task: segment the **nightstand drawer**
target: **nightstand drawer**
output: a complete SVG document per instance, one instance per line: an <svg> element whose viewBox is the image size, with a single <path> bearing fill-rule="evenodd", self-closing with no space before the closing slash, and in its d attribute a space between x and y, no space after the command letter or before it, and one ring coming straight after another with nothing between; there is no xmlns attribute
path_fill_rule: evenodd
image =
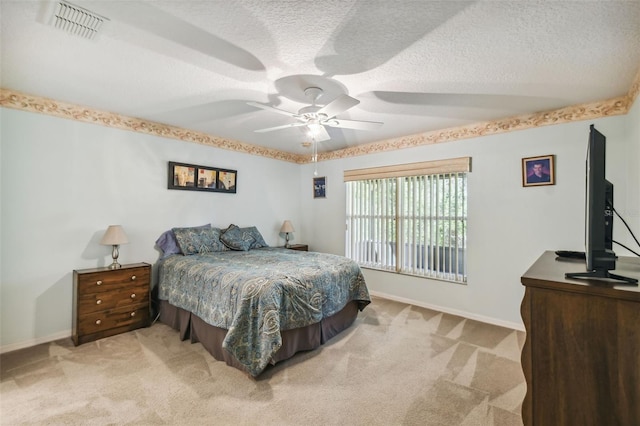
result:
<svg viewBox="0 0 640 426"><path fill-rule="evenodd" d="M304 244L293 244L295 245L291 245L288 247L287 248L292 250L303 251L308 251L308 245Z"/></svg>
<svg viewBox="0 0 640 426"><path fill-rule="evenodd" d="M150 272L148 267L140 267L138 268L130 268L111 271L107 274L103 272L97 272L78 275L78 291L79 295L102 292L108 292L117 291L139 283L149 283L149 276Z"/></svg>
<svg viewBox="0 0 640 426"><path fill-rule="evenodd" d="M89 293L80 296L78 302L78 310L84 314L92 312L123 308L127 308L141 303L149 299L149 287L148 286L139 286L128 288L127 287L118 289L118 291L110 292Z"/></svg>
<svg viewBox="0 0 640 426"><path fill-rule="evenodd" d="M146 326L149 320L149 313L148 304L139 304L134 307L114 310L97 312L85 315L79 322L78 327L80 335L102 332L107 332L112 329L125 326L129 326L133 329Z"/></svg>

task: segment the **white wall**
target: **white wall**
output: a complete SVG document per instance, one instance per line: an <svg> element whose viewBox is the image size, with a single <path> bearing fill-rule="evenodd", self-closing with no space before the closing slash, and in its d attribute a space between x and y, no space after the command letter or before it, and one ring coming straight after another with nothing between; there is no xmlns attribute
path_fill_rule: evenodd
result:
<svg viewBox="0 0 640 426"><path fill-rule="evenodd" d="M365 276L372 292L512 327L521 327L519 308L523 290L519 278L543 250L583 249L584 163L589 122L579 122L385 153L318 163L318 174L328 178L327 199L312 199L313 165L300 165L42 115L0 108L0 244L0 352L71 335L72 270L110 264L110 247L98 245L108 224L122 224L131 242L120 249L121 263L154 262L159 258L153 242L167 228L211 223L217 227L235 223L241 226L256 225L270 245L280 245L284 242L278 231L284 219L291 219L296 227L293 243L308 243L313 250L344 254L345 199L342 171L349 169L463 156L474 158L469 179L469 279L467 286L367 270ZM615 184L616 207L638 235L640 231L640 105L637 101L629 115L595 120L596 127L608 137L608 178ZM239 174L237 195L166 190L168 160L237 169ZM521 157L556 154L556 186L529 188L521 187ZM615 238L630 246L635 244L619 221L615 221Z"/></svg>
<svg viewBox="0 0 640 426"><path fill-rule="evenodd" d="M467 156L472 156L472 170L468 179L468 284L462 285L371 270L364 271L370 290L375 293L429 307L516 328L522 328L520 305L523 294L520 277L544 250L584 250L584 197L586 149L590 122L576 122L491 136L319 163L318 176L327 176L327 199L313 199L310 191L314 165L306 165L301 168L304 234L312 250L344 254L345 226L345 187L343 183L343 170ZM640 237L640 205L638 185L640 181L640 149L639 108L636 104L630 115L593 120L596 127L607 136L607 177L615 186L615 207ZM556 155L556 185L524 188L521 183L521 158L549 154ZM631 247L635 244L621 222L617 219L614 223L614 238ZM629 255L626 250L614 246L617 255Z"/></svg>
<svg viewBox="0 0 640 426"><path fill-rule="evenodd" d="M72 319L72 270L111 264L111 247L99 245L99 240L109 224L122 224L131 242L120 247L120 263L155 262L159 255L153 244L162 231L178 226L191 226L209 223L223 228L233 222L240 226L256 225L269 245L283 245L285 240L278 233L283 220L290 219L295 223L301 223L299 202L290 195L300 193L300 181L290 177L298 175L298 165L245 154L42 115L1 108L1 262L0 266L1 348L5 351L60 337L70 336ZM237 194L207 193L167 189L167 161L176 161L238 170Z"/></svg>
<svg viewBox="0 0 640 426"><path fill-rule="evenodd" d="M616 200L627 199L624 214L621 212L622 207L618 208L618 203L614 201L617 209L629 223L637 237L640 241L640 186L638 185L640 182L640 96L634 104L627 117L628 131L629 137L627 142L629 146L623 151L624 164L624 168L627 174L626 178L629 182L624 193L620 191L616 184L615 193ZM629 244L634 245L630 238L625 239ZM622 226L615 222L618 229Z"/></svg>

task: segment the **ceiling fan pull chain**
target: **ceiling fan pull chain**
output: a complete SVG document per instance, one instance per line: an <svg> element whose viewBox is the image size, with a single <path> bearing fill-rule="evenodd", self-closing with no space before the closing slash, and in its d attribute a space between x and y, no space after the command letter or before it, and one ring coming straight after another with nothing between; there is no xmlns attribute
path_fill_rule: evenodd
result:
<svg viewBox="0 0 640 426"><path fill-rule="evenodd" d="M313 152L312 157L312 161L314 164L314 176L316 176L318 175L317 168L317 142L314 136L312 136L312 141L313 145L312 150Z"/></svg>

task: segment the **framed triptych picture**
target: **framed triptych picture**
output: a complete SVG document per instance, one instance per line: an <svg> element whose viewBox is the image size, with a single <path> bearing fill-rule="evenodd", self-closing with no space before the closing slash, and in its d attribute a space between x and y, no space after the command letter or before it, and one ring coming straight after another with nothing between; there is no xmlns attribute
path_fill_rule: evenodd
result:
<svg viewBox="0 0 640 426"><path fill-rule="evenodd" d="M236 193L237 187L237 170L223 169L198 165L174 162L169 162L168 173L168 189L188 190L214 192Z"/></svg>

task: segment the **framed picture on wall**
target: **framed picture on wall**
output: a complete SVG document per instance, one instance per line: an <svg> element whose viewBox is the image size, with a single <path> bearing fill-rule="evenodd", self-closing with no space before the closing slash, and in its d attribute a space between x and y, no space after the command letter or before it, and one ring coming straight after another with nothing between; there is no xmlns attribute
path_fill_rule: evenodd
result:
<svg viewBox="0 0 640 426"><path fill-rule="evenodd" d="M168 162L168 189L191 190L196 191L215 192L236 193L237 181L237 170L223 169L213 167L174 162Z"/></svg>
<svg viewBox="0 0 640 426"><path fill-rule="evenodd" d="M198 167L198 178L196 183L198 188L203 189L213 189L217 187L218 180L217 176L219 172L215 169L203 167Z"/></svg>
<svg viewBox="0 0 640 426"><path fill-rule="evenodd" d="M169 188L176 189L191 189L195 188L196 166L187 164L169 162Z"/></svg>
<svg viewBox="0 0 640 426"><path fill-rule="evenodd" d="M237 171L233 170L222 169L218 169L218 190L222 192L236 193L237 183Z"/></svg>
<svg viewBox="0 0 640 426"><path fill-rule="evenodd" d="M543 156L522 158L522 181L524 187L534 186L555 185L554 160L554 155L547 155Z"/></svg>
<svg viewBox="0 0 640 426"><path fill-rule="evenodd" d="M314 177L313 180L313 197L316 198L326 198L326 186L327 178L325 177Z"/></svg>

